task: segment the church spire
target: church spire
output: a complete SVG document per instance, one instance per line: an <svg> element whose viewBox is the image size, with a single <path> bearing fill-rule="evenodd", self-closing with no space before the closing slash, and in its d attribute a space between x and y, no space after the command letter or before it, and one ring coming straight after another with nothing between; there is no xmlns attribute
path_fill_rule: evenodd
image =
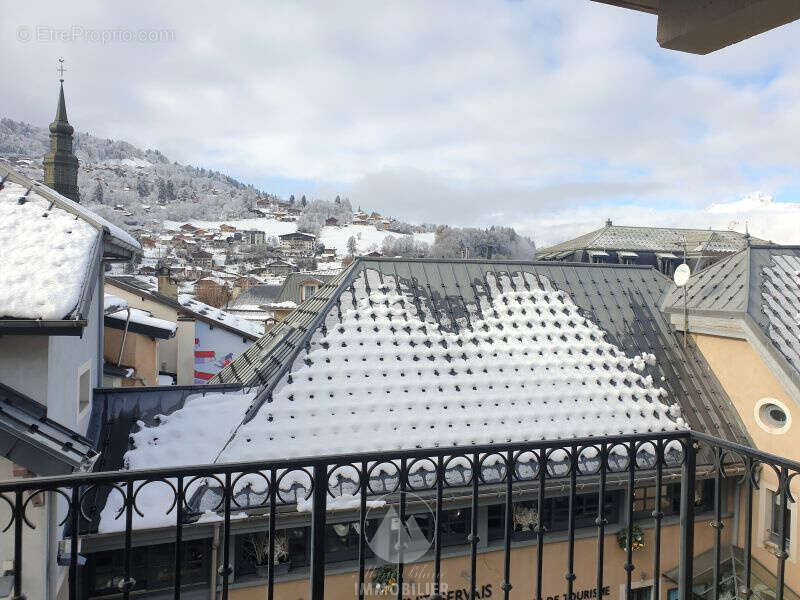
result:
<svg viewBox="0 0 800 600"><path fill-rule="evenodd" d="M50 151L44 156L44 183L64 196L78 202L80 198L77 182L78 166L78 161L73 152L73 138L74 128L68 123L63 84L63 74L65 70L63 66L63 59L59 59L60 89L57 109L54 121L49 125L50 135Z"/></svg>

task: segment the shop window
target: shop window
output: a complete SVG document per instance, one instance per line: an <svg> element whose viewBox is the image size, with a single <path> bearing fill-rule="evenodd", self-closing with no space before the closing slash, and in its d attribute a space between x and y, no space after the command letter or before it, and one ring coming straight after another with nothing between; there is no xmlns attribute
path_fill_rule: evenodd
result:
<svg viewBox="0 0 800 600"><path fill-rule="evenodd" d="M330 524L326 526L325 544L326 548L326 563L332 563L358 559L360 532L360 522L355 522ZM370 558L373 554L368 541L375 535L376 521L366 521L365 557Z"/></svg>
<svg viewBox="0 0 800 600"><path fill-rule="evenodd" d="M234 540L235 566L235 577L253 575L257 574L257 564L258 560L253 550L254 542L268 541L266 532L254 532L237 535ZM303 567L309 565L309 527L299 527L280 530L278 534L282 545L288 552L287 561L290 568ZM253 536L258 536L255 540Z"/></svg>
<svg viewBox="0 0 800 600"><path fill-rule="evenodd" d="M655 487L641 487L634 490L633 512L635 520L645 520L651 518L656 506ZM674 516L680 514L680 500L681 496L680 483L662 485L662 491L659 506L664 516ZM712 510L714 505L714 481L709 479L697 481L695 489L695 514Z"/></svg>
<svg viewBox="0 0 800 600"><path fill-rule="evenodd" d="M441 524L440 529L442 546L453 546L467 543L467 538L470 532L471 518L470 520L471 510L466 509L457 509L443 512L441 516ZM433 544L435 540L434 532L435 530L435 516L428 514L422 515L415 515L418 526L428 540Z"/></svg>
<svg viewBox="0 0 800 600"><path fill-rule="evenodd" d="M540 517L536 500L514 503L512 522L514 540L535 539ZM540 521L548 532L567 531L569 521L569 496L546 498ZM574 499L575 521L576 528L594 527L599 507L598 494L578 494ZM488 536L490 541L503 539L505 528L505 505L491 505L488 510ZM622 493L615 491L605 495L605 515L609 525L618 522L622 500Z"/></svg>
<svg viewBox="0 0 800 600"><path fill-rule="evenodd" d="M175 543L132 548L132 576L135 581L134 590L146 590L150 591L169 589L174 585L174 576ZM86 596L91 597L119 593L119 586L123 578L125 553L120 549L89 554L86 567L87 576L85 581L88 588ZM181 568L183 586L207 584L209 579L210 539L189 541L183 544Z"/></svg>

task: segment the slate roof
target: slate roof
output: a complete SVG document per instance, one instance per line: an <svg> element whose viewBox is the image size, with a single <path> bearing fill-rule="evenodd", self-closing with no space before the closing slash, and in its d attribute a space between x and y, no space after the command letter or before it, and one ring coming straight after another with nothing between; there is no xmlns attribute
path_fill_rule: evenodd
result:
<svg viewBox="0 0 800 600"><path fill-rule="evenodd" d="M333 279L335 275L328 273L306 272L297 272L288 274L286 278L275 302L277 303L290 301L299 305L301 302L301 285L303 281L310 280L315 280L323 284Z"/></svg>
<svg viewBox="0 0 800 600"><path fill-rule="evenodd" d="M242 306L257 306L273 302L275 302L283 287L283 284L257 284L244 291L229 305L233 307Z"/></svg>
<svg viewBox="0 0 800 600"><path fill-rule="evenodd" d="M689 254L721 254L737 252L746 247L748 240L747 235L733 231L609 225L592 232L538 251L537 258L547 260L557 259L578 250L641 251L683 253L685 237ZM762 244L768 242L755 238L749 238L752 244Z"/></svg>
<svg viewBox="0 0 800 600"><path fill-rule="evenodd" d="M46 417L46 412L43 406L13 389L0 383L0 455L40 476L68 474L74 471L89 471L98 456L90 441L73 431Z"/></svg>
<svg viewBox="0 0 800 600"><path fill-rule="evenodd" d="M766 343L777 352L777 356L795 381L800 381L800 247L780 246L752 246L693 275L686 287L688 310L693 314L715 317L742 318L754 323L763 336ZM663 301L663 309L668 312L679 312L683 310L683 290L673 285Z"/></svg>
<svg viewBox="0 0 800 600"><path fill-rule="evenodd" d="M317 377L318 407L345 402L354 382L339 380L347 374L346 364L332 369L317 363L326 344L342 344L340 328L352 326L352 311L363 311L364 327L371 328L373 319L398 319L382 326L399 337L384 350L375 350L364 357L375 378L370 385L382 389L381 371L388 361L411 360L406 347L398 357L394 347L404 338L403 323L423 324L423 331L411 334L417 345L450 347L449 352L430 352L437 357L421 356L430 361L445 357L453 371L483 364L484 358L463 357L475 338L496 345L512 344L516 353L594 353L594 336L611 345L602 349L621 359L620 370L632 369L630 361L652 356L648 364L638 364L645 374L641 383L656 400L652 386L664 388L665 403L677 405L690 428L733 440L746 441L746 436L734 409L700 354L692 346L685 353L658 306L671 282L652 268L607 265L360 258L325 286L215 377L212 382L259 386L261 390L238 428L245 433L250 421L291 411L291 397L287 405L286 390L302 389L302 395L315 394L297 383L298 373ZM518 326L523 333L542 327L540 339L517 336L510 342L494 320L506 318L498 308L497 299L507 302L516 322L504 324L511 335ZM587 385L570 371L552 380L552 385ZM554 325L548 313L520 320L517 302L524 312L557 311ZM374 344L386 331L365 332L362 344ZM582 376L599 365L584 365L579 355L575 368ZM553 340L551 326L562 328L569 341ZM409 397L393 388L384 392L401 403ZM563 370L567 360L562 356L544 369ZM561 390L554 394L553 402L572 400L572 395ZM625 416L613 419L613 429L625 429ZM510 380L518 383L523 375L507 374L498 378ZM402 367L410 373L414 371L416 358ZM537 396L536 384L522 396ZM303 368L317 364L316 374L307 373ZM550 382L554 373L541 374L542 381ZM625 375L626 386L638 377ZM235 435L227 447L235 447L238 442ZM426 391L435 398L437 385ZM450 385L454 380L444 377L441 384ZM248 454L240 448L236 461ZM427 393L418 390L415 396L424 399ZM499 392L483 392L484 399ZM331 401L330 393L344 395ZM602 369L615 368L603 362ZM221 460L230 459L223 450Z"/></svg>

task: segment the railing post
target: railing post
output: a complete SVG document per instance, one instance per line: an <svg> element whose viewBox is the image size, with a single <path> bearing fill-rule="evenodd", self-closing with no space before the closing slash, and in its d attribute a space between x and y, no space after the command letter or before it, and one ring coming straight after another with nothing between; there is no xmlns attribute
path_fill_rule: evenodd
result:
<svg viewBox="0 0 800 600"><path fill-rule="evenodd" d="M325 463L318 463L313 466L313 476L311 544L310 595L310 600L324 600L325 569L325 536L328 482L327 467Z"/></svg>
<svg viewBox="0 0 800 600"><path fill-rule="evenodd" d="M685 448L685 457L682 467L681 486L680 521L681 530L679 576L679 600L690 600L692 596L693 576L694 532L695 506L696 466L696 454L698 446L697 442L690 438L687 442Z"/></svg>

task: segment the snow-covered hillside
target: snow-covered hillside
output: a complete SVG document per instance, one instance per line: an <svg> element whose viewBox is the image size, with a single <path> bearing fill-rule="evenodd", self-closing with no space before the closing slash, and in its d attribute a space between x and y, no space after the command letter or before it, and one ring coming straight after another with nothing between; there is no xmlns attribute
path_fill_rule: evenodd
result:
<svg viewBox="0 0 800 600"><path fill-rule="evenodd" d="M142 150L127 142L100 138L77 131L74 137L74 149L80 164L78 181L82 203L113 222L129 228L139 226L149 227L166 219L209 219L248 216L258 200L272 198L269 194L216 171L184 165L171 161L157 150ZM41 180L43 175L42 159L49 147L49 133L47 129L8 119L0 119L0 158L31 178Z"/></svg>

